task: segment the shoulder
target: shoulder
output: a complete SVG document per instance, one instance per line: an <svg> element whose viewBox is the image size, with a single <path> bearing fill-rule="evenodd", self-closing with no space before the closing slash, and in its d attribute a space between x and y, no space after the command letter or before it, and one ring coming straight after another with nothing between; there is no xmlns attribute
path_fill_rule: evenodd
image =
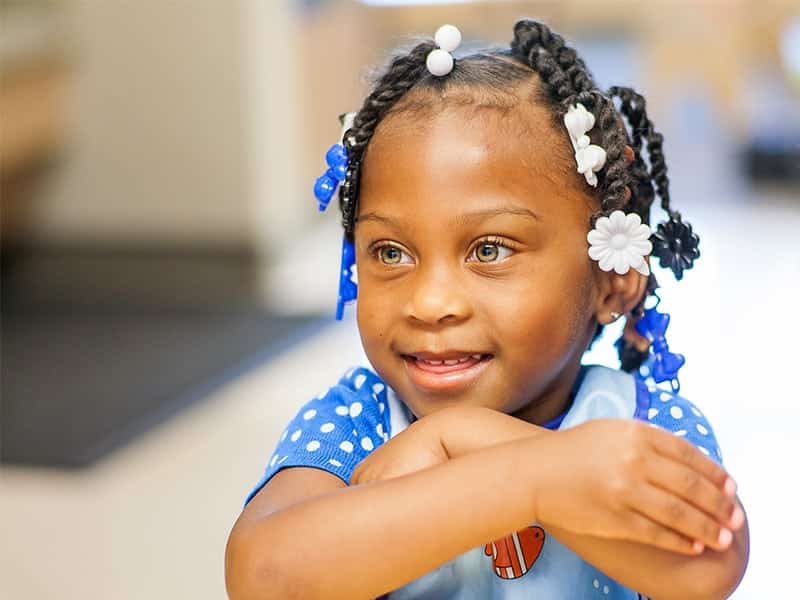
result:
<svg viewBox="0 0 800 600"><path fill-rule="evenodd" d="M389 421L386 386L377 374L368 368L359 366L350 368L340 379L338 383L301 406L292 422L283 432L281 439L295 437L298 442L301 438L312 437L321 443L323 439L339 438L345 435L367 452L373 449L388 439L388 427ZM354 441L349 437L357 437Z"/></svg>
<svg viewBox="0 0 800 600"><path fill-rule="evenodd" d="M264 474L247 498L246 503L280 470L292 467L310 467L325 470L337 476L347 484L357 464L389 438L390 424L386 386L377 374L365 367L353 367L342 376L337 384L301 405L282 432L273 453L268 459Z"/></svg>
<svg viewBox="0 0 800 600"><path fill-rule="evenodd" d="M722 463L722 456L712 427L707 418L696 405L680 394L650 385L648 389L650 402L645 419L652 424L667 430L680 437L684 437L693 444L702 452L717 462Z"/></svg>

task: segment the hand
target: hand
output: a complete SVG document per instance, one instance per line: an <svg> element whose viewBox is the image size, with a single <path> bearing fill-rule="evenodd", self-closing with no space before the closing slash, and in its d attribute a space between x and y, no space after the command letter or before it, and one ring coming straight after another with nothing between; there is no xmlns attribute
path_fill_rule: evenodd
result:
<svg viewBox="0 0 800 600"><path fill-rule="evenodd" d="M351 477L350 486L394 478L440 464L448 460L448 456L441 442L433 414L414 422L401 432L377 448L358 464Z"/></svg>
<svg viewBox="0 0 800 600"><path fill-rule="evenodd" d="M705 546L722 551L730 545L733 530L741 528L745 517L735 498L736 485L724 469L705 456L686 440L640 422L623 420L597 420L533 440L529 446L536 454L533 458L548 465L541 469L542 480L535 490L536 517L546 528L548 524L577 534L634 541L689 555L701 554Z"/></svg>

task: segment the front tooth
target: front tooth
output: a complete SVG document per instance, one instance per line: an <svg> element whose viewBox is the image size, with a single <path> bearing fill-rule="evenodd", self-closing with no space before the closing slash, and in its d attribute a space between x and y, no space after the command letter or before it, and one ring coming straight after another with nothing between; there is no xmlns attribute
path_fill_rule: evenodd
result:
<svg viewBox="0 0 800 600"><path fill-rule="evenodd" d="M441 365L443 361L439 360L427 360L423 361L426 362L432 365Z"/></svg>
<svg viewBox="0 0 800 600"><path fill-rule="evenodd" d="M458 359L447 359L449 360L444 360L444 364L450 366L460 363Z"/></svg>
<svg viewBox="0 0 800 600"><path fill-rule="evenodd" d="M463 363L468 361L472 357L465 357L458 359L458 363Z"/></svg>
<svg viewBox="0 0 800 600"><path fill-rule="evenodd" d="M480 354L474 354L470 357L477 360L480 360L482 355Z"/></svg>

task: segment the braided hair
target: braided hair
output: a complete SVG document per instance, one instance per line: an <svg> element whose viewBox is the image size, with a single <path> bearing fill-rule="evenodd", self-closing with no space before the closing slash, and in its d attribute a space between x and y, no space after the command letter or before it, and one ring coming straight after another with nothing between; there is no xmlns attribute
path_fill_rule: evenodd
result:
<svg viewBox="0 0 800 600"><path fill-rule="evenodd" d="M466 91L466 101L499 107L507 106L510 97L519 102L518 91L537 74L540 82L538 93L528 100L550 108L556 128L565 130L562 119L570 106L581 102L595 117L595 126L590 133L591 141L606 150L606 162L598 177L598 186L593 192L601 209L590 217L589 229L593 227L597 219L619 209L638 214L644 224L650 223L650 207L657 193L665 212L682 226L679 213L670 208L669 183L663 149L663 136L655 130L645 110L645 99L631 88L614 86L605 92L598 89L585 63L562 37L543 24L532 20L521 20L515 24L510 48L482 52L458 58L452 72L444 77L433 76L426 68L426 57L438 46L431 40L421 41L407 52L394 57L374 85L354 119L352 127L345 132L343 141L348 155L348 169L338 194L345 236L352 241L357 214L360 173L371 140L379 124L390 114L418 111L426 107L425 92ZM659 238L667 256L660 255L662 267L671 260L676 277L681 278L683 269L691 267L691 260L699 255L696 248L688 261L677 252L671 230ZM616 343L622 368L629 372L638 368L648 356L622 337ZM632 312L634 319L642 317L645 299L659 286L651 271L645 296ZM604 326L598 325L593 341L601 334ZM629 161L627 146L633 151L633 162ZM618 110L615 99L621 103Z"/></svg>

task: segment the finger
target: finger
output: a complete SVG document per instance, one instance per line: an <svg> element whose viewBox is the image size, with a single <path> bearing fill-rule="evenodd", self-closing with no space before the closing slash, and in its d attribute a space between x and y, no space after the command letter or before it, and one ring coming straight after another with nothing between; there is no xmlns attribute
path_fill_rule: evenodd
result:
<svg viewBox="0 0 800 600"><path fill-rule="evenodd" d="M685 555L696 556L704 550L703 544L678 533L674 530L667 527L634 510L626 518L626 531L630 531L631 535L627 538L631 541L653 546L661 549Z"/></svg>
<svg viewBox="0 0 800 600"><path fill-rule="evenodd" d="M637 488L631 508L648 518L692 540L696 540L711 548L718 550L724 550L730 545L733 536L731 530L721 526L711 517L680 498L652 485L645 484Z"/></svg>
<svg viewBox="0 0 800 600"><path fill-rule="evenodd" d="M692 444L685 439L658 428L650 428L651 435L649 439L657 452L665 457L679 462L698 472L720 488L725 490L728 495L734 497L736 489L735 483L724 468L702 453Z"/></svg>
<svg viewBox="0 0 800 600"><path fill-rule="evenodd" d="M664 458L659 455L653 455L647 463L648 472L647 477L648 481L667 492L677 495L715 519L721 525L735 530L741 527L744 520L736 501L708 479L696 471L683 464Z"/></svg>

